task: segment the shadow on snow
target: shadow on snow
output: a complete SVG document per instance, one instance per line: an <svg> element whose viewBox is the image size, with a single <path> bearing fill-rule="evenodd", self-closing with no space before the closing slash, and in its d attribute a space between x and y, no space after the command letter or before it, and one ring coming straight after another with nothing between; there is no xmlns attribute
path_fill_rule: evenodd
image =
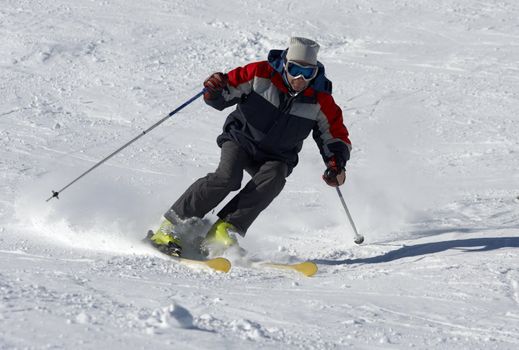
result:
<svg viewBox="0 0 519 350"><path fill-rule="evenodd" d="M519 248L519 237L496 237L494 238L485 238L463 239L412 245L406 245L395 250L390 251L378 256L366 258L335 260L315 260L314 262L318 264L327 265L358 264L369 264L389 262L404 258L421 256L436 253L453 249L468 253L495 250L503 248Z"/></svg>

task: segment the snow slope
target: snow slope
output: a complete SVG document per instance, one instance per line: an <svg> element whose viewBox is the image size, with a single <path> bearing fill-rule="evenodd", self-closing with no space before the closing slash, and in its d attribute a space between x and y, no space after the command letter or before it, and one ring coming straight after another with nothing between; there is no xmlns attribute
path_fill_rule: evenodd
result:
<svg viewBox="0 0 519 350"><path fill-rule="evenodd" d="M305 1L280 1L270 4L256 1L98 0L85 1L3 0L0 10L0 284L0 349L78 348L287 349L516 349L519 345L519 138L519 24L519 5L512 1L407 1L403 0ZM285 189L240 242L254 258L286 262L312 259L321 269L313 279L278 271L249 268L241 259L231 256L236 266L227 275L194 270L165 259L139 242L148 228L157 226L161 215L192 181L214 169L220 156L215 141L227 113L214 110L197 101L61 194L61 200L45 201L51 194L197 93L208 74L265 58L270 48L284 48L290 35L310 36L322 44L320 56L334 85L334 97L343 109L354 147L343 192L358 227L367 243L357 247L336 193L319 179L324 168L311 138L302 151L300 164L289 178ZM202 233L215 218L212 213L198 228Z"/></svg>

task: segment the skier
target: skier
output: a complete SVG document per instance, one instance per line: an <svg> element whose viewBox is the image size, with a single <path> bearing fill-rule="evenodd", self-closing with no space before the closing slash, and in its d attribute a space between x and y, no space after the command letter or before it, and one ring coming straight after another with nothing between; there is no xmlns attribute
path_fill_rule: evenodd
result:
<svg viewBox="0 0 519 350"><path fill-rule="evenodd" d="M255 62L234 69L226 73L218 72L211 75L204 81L204 101L219 111L236 104L236 109L228 115L223 128L223 133L216 139L221 151L220 162L215 172L210 173L194 182L178 199L164 215L164 219L156 232L150 237L153 245L172 255L180 255L182 245L175 227L191 218L202 218L222 201L229 193L240 189L244 170L253 177L218 214L219 218L206 235L203 245L209 247L229 248L237 243L236 234L244 236L255 219L283 189L286 179L298 162L298 155L305 140L311 131L327 167L322 178L329 186L341 186L345 180L345 166L350 156L351 145L347 128L343 124L342 112L332 98L332 83L325 76L325 67L317 59L319 45L310 39L299 37L292 37L286 50L271 50L266 61Z"/></svg>

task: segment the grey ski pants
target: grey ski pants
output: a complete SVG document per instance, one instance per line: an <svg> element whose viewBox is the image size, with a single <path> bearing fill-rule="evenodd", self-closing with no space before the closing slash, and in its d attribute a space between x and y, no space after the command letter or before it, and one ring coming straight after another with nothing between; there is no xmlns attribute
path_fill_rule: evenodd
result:
<svg viewBox="0 0 519 350"><path fill-rule="evenodd" d="M194 182L172 206L170 210L164 216L170 220L175 220L175 214L182 219L194 217L202 218L219 204L229 193L240 189L245 169L253 178L238 192L230 202L225 205L217 215L221 219L234 225L243 237L249 227L257 217L273 200L281 191L286 183L285 179L288 175L288 167L286 163L278 161L255 162L250 155L234 142L228 141L222 145L220 162L215 172L210 173Z"/></svg>

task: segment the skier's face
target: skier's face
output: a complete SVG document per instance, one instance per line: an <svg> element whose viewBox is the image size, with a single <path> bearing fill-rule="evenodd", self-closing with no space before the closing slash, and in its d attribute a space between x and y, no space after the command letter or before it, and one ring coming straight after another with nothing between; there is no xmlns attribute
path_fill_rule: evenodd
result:
<svg viewBox="0 0 519 350"><path fill-rule="evenodd" d="M303 91L308 86L309 82L304 80L302 77L294 78L289 75L287 75L287 79L291 87L294 91L299 92Z"/></svg>
<svg viewBox="0 0 519 350"><path fill-rule="evenodd" d="M318 67L314 65L301 61L290 60L286 62L284 67L286 74L288 82L293 90L297 92L300 92L307 88L311 80L314 79L318 72Z"/></svg>

